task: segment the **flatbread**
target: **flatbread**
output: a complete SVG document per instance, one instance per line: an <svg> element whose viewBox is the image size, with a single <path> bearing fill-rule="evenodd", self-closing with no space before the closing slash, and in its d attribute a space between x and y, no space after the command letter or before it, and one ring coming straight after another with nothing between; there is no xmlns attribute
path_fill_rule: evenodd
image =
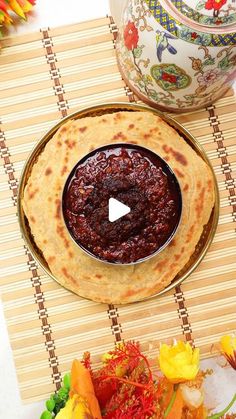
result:
<svg viewBox="0 0 236 419"><path fill-rule="evenodd" d="M89 117L65 123L48 143L34 165L24 193L23 206L35 242L41 251L52 273L62 285L81 296L100 302L119 304L129 303L153 295L166 287L190 259L202 233L204 225L208 222L215 201L213 176L208 166L174 129L167 124L159 117L151 112L128 112L124 111L97 117ZM87 255L75 244L65 226L62 213L61 201L64 184L70 172L79 159L94 149L103 145L122 142L133 143L149 148L165 159L172 168L179 181L182 190L183 206L182 216L179 228L173 240L161 253L144 262L128 266L120 266L110 265L94 259Z"/></svg>

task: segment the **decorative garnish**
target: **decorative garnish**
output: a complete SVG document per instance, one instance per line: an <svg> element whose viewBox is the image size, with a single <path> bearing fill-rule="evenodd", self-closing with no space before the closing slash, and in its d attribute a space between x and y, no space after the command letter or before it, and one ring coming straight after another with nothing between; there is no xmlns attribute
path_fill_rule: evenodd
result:
<svg viewBox="0 0 236 419"><path fill-rule="evenodd" d="M159 396L158 385L153 379L148 359L142 354L138 343L127 342L129 343L118 345L115 350L108 353L103 368L94 374L94 380L95 392L97 396L104 413L103 417L107 419L114 418L125 418L130 419L137 415L141 414L143 418L151 417L158 407L158 402ZM111 390L107 394L109 398L104 397L104 385Z"/></svg>
<svg viewBox="0 0 236 419"><path fill-rule="evenodd" d="M69 398L69 393L71 386L71 377L69 373L64 376L63 380L63 384L58 393L54 394L52 394L45 404L47 410L44 411L41 416L40 419L51 419L57 416L61 409L65 407L66 403Z"/></svg>
<svg viewBox="0 0 236 419"><path fill-rule="evenodd" d="M226 335L222 337L220 341L221 350L223 354L231 366L236 370L236 337L230 336L231 335Z"/></svg>
<svg viewBox="0 0 236 419"><path fill-rule="evenodd" d="M187 381L195 379L199 370L199 349L194 349L189 345L191 344L180 341L175 344L171 346L164 344L161 345L160 350L160 354L159 358L160 368L162 372L170 382L174 383L178 383Z"/></svg>
<svg viewBox="0 0 236 419"><path fill-rule="evenodd" d="M148 358L141 352L139 343L133 342L119 343L113 350L103 355L102 359L103 365L99 370L92 370L89 352L85 353L82 362L75 360L72 365L71 374L64 377L63 386L56 395L52 395L46 403L47 410L43 412L40 419L77 419L81 418L94 419L202 419L215 419L222 418L233 405L236 400L236 395L222 412L207 417L207 411L203 403L203 396L202 385L205 377L208 373L199 371L199 351L182 342L175 343L173 346L161 345L159 362L161 369L165 376L154 376ZM225 415L225 419L232 416Z"/></svg>
<svg viewBox="0 0 236 419"><path fill-rule="evenodd" d="M92 375L89 369L86 368L82 363L75 359L72 364L71 375L71 386L69 394L70 398L74 400L74 405L72 405L72 409L76 409L80 405L81 412L82 410L88 415L97 419L101 418L100 410L97 398L96 397L92 380ZM62 415L61 419L65 418Z"/></svg>
<svg viewBox="0 0 236 419"><path fill-rule="evenodd" d="M27 15L32 9L36 2L36 0L0 0L0 37L1 35L1 27L6 26L7 26L13 23L13 20L11 12L13 12L21 18L25 20L27 19Z"/></svg>

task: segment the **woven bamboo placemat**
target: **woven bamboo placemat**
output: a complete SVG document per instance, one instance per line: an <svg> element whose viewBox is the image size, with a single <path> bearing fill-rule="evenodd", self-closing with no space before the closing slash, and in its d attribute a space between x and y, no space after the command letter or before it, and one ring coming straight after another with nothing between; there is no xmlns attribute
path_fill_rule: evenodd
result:
<svg viewBox="0 0 236 419"><path fill-rule="evenodd" d="M185 338L201 348L202 357L209 357L212 353L212 345L224 333L233 331L236 323L236 234L235 230L236 212L236 142L235 138L236 122L236 100L231 92L212 106L200 111L174 116L196 136L205 149L213 164L219 185L221 202L219 226L212 246L200 266L183 284L164 296L140 303L120 307L103 305L82 299L60 287L39 268L22 240L16 214L17 186L23 163L41 135L60 118L80 108L101 102L137 100L121 78L116 62L114 40L116 29L109 17L55 29L45 28L37 33L3 40L4 47L0 56L0 135L1 157L0 180L0 285L22 400L30 402L42 399L59 387L62 374L69 369L72 359L81 356L84 350L90 350L97 363L100 354L112 347L113 343L125 339L137 339L142 343L143 349L154 355L160 341Z"/></svg>

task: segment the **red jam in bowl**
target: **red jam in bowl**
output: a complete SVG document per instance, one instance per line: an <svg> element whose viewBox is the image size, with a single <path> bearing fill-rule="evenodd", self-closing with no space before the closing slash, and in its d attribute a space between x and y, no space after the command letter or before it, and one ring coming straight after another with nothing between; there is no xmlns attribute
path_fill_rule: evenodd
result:
<svg viewBox="0 0 236 419"><path fill-rule="evenodd" d="M165 161L148 149L139 146L128 144L117 144L102 147L93 151L77 163L68 178L63 191L63 214L66 225L75 242L84 250L91 255L101 260L112 263L127 264L144 260L159 251L171 240L178 226L181 214L182 205L181 192L177 179ZM109 222L108 205L110 198L114 198L129 207L131 211L126 215L113 222Z"/></svg>

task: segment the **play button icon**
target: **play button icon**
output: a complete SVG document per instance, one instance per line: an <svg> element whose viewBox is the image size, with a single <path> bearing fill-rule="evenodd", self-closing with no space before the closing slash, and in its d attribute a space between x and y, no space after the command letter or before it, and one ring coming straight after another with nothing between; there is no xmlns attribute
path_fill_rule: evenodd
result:
<svg viewBox="0 0 236 419"><path fill-rule="evenodd" d="M112 222L113 222L128 214L131 210L130 208L116 199L112 198L110 198L109 201L109 221Z"/></svg>

